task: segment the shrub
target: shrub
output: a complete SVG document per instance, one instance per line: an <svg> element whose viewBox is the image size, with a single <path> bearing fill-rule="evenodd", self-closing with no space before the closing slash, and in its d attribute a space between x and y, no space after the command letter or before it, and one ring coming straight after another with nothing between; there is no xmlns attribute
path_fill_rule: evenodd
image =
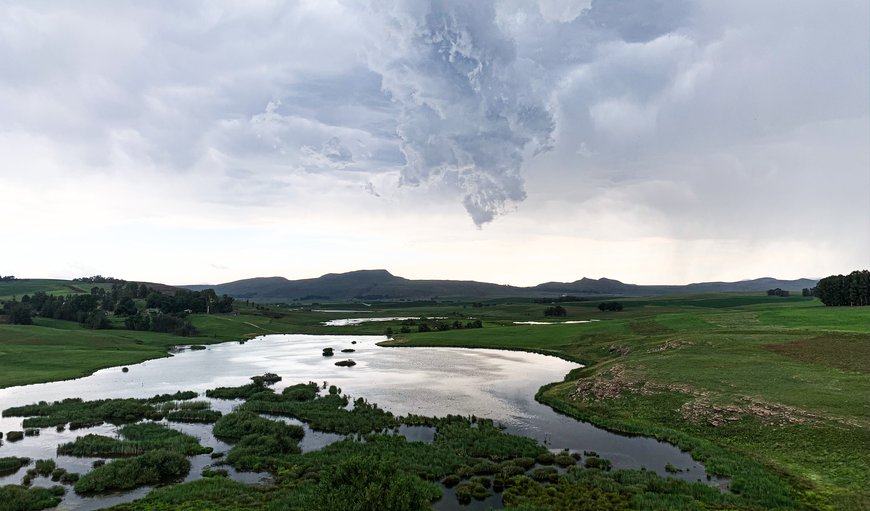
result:
<svg viewBox="0 0 870 511"><path fill-rule="evenodd" d="M97 493L112 490L128 490L139 486L155 484L179 479L185 476L190 470L190 462L180 453L167 450L155 450L133 458L116 460L95 469L81 477L75 484L74 488L76 493L81 494Z"/></svg>
<svg viewBox="0 0 870 511"><path fill-rule="evenodd" d="M57 486L50 488L28 488L24 486L12 485L0 486L0 509L12 511L36 511L57 506L61 501L61 496L65 493L65 489L61 486Z"/></svg>
<svg viewBox="0 0 870 511"><path fill-rule="evenodd" d="M602 311L608 311L617 312L623 310L623 305L619 302L602 302L597 308Z"/></svg>
<svg viewBox="0 0 870 511"><path fill-rule="evenodd" d="M25 457L2 457L0 460L0 475L8 475L13 474L18 471L22 467L27 465L30 463L30 459Z"/></svg>
<svg viewBox="0 0 870 511"><path fill-rule="evenodd" d="M591 456L593 457L587 457L584 463L585 468L598 469L608 471L612 468L612 463L608 460L603 458L597 457Z"/></svg>

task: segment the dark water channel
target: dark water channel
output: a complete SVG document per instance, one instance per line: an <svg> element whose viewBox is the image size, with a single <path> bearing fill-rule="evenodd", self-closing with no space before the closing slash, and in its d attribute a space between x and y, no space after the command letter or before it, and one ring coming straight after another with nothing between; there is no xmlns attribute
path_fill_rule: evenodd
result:
<svg viewBox="0 0 870 511"><path fill-rule="evenodd" d="M238 386L249 382L249 377L271 371L284 377L275 390L292 384L311 381L334 384L353 397L363 397L398 415L411 413L429 416L457 414L491 418L505 425L508 432L535 438L552 450L595 451L612 462L615 468L646 468L662 475L693 481L707 479L703 466L670 444L648 438L620 436L556 413L533 399L535 392L544 384L559 380L578 365L544 355L509 351L448 348L384 348L376 346L383 336L266 335L243 344L236 342L220 344L201 351L183 351L171 357L129 366L129 372L123 373L120 367L101 370L91 376L74 380L0 389L0 409L37 402L77 397L87 400L110 398L146 397L183 390L203 391L220 386ZM42 429L39 436L27 437L18 442L3 441L0 456L24 456L33 459L55 458L58 466L72 472L86 473L95 459L55 455L57 446L89 433L114 435L117 428L106 425L100 427L59 432L52 428ZM70 488L59 509L83 511L102 508L144 496L151 488L143 488L122 494L80 498ZM203 445L212 447L216 452L227 452L230 446L213 437L210 425L171 423L171 427L200 438ZM300 445L304 451L316 450L339 439L340 435L310 431L306 426L306 435ZM398 432L415 441L432 441L432 428L402 426ZM209 455L191 456L192 468L187 480L198 479L203 468L214 462ZM223 465L234 479L252 483L268 479L268 474L238 473ZM21 430L21 417L0 418L0 431ZM241 402L224 400L210 400L214 409L227 413ZM465 509L500 507L500 495L475 503ZM435 509L454 509L456 500L449 489ZM0 485L21 483L25 468L14 474L0 477ZM335 361L351 357L358 365L349 368L334 366ZM323 347L334 347L337 356L327 358L321 355ZM33 485L49 486L56 484L42 477L34 479ZM684 471L669 475L664 467L668 462ZM343 348L354 348L356 352L338 355ZM293 419L279 418L284 421L301 424Z"/></svg>

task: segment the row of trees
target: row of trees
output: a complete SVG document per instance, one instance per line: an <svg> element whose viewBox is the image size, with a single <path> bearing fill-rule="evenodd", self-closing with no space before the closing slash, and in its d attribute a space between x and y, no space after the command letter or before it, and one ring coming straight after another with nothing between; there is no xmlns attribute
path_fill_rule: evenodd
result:
<svg viewBox="0 0 870 511"><path fill-rule="evenodd" d="M88 283L117 283L122 284L127 282L126 280L114 278L115 277L104 277L100 275L96 275L89 277L82 277L71 279L75 282Z"/></svg>
<svg viewBox="0 0 870 511"><path fill-rule="evenodd" d="M815 294L826 306L865 306L870 305L870 270L857 270L847 275L834 275L823 278L817 284L815 288Z"/></svg>
<svg viewBox="0 0 870 511"><path fill-rule="evenodd" d="M146 304L148 308L155 308L167 313L181 313L187 311L195 313L225 313L232 312L234 299L226 294L219 297L212 288L201 291L178 290L173 296L154 292L148 294Z"/></svg>
<svg viewBox="0 0 870 511"><path fill-rule="evenodd" d="M789 291L778 288L774 288L776 289L770 289L767 291L767 295L770 296L788 297L791 293Z"/></svg>
<svg viewBox="0 0 870 511"><path fill-rule="evenodd" d="M0 276L0 281L4 282L8 282L18 280L15 276L11 275L7 275L9 276Z"/></svg>
<svg viewBox="0 0 870 511"><path fill-rule="evenodd" d="M134 282L115 282L110 289L95 286L86 294L63 296L50 295L41 291L23 296L20 302L14 299L4 304L3 311L11 324L32 324L32 316L37 316L60 320L75 321L89 328L104 329L113 327L108 313L112 312L117 316L126 317L125 327L129 329L190 335L195 334L195 329L186 318L187 313L232 312L233 298L226 295L218 297L213 290L196 291L180 290L173 295L165 295L148 286ZM137 307L135 299L146 298L146 308L141 310ZM98 276L87 279L106 280Z"/></svg>

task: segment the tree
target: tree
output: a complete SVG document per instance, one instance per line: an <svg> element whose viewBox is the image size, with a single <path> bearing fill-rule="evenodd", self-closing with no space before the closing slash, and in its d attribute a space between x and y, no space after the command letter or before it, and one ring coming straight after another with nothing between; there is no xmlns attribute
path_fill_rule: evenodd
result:
<svg viewBox="0 0 870 511"><path fill-rule="evenodd" d="M557 306L553 307L545 308L544 315L546 316L550 316L563 317L567 315L566 309L561 306Z"/></svg>
<svg viewBox="0 0 870 511"><path fill-rule="evenodd" d="M14 301L8 302L4 305L4 309L9 319L9 323L14 324L29 325L33 325L32 316L32 311L30 304Z"/></svg>
<svg viewBox="0 0 870 511"><path fill-rule="evenodd" d="M815 287L815 295L827 306L865 306L870 305L870 270L855 270L847 276L841 275L831 275L820 280Z"/></svg>
<svg viewBox="0 0 870 511"><path fill-rule="evenodd" d="M604 302L598 305L598 309L602 311L607 311L618 312L623 310L623 305L619 302Z"/></svg>
<svg viewBox="0 0 870 511"><path fill-rule="evenodd" d="M117 316L125 316L136 315L138 311L134 302L132 298L128 297L123 297L118 303L113 313Z"/></svg>

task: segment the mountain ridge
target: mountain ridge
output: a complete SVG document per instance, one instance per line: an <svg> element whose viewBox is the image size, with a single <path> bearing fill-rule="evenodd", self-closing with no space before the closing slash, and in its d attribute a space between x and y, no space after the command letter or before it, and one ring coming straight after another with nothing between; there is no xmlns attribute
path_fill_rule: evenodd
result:
<svg viewBox="0 0 870 511"><path fill-rule="evenodd" d="M817 280L804 278L785 280L768 277L731 282L718 281L693 283L684 285L639 285L608 278L593 279L585 277L572 282L548 282L528 287L505 285L470 280L412 279L397 276L384 269L375 269L336 273L328 273L316 278L290 280L279 276L250 278L214 285L183 285L178 287L194 290L213 288L219 294L227 294L236 298L268 302L303 300L377 300L459 298L486 299L516 297L546 298L564 295L593 296L613 295L628 296L720 292L761 292L775 288L796 292L815 286Z"/></svg>

